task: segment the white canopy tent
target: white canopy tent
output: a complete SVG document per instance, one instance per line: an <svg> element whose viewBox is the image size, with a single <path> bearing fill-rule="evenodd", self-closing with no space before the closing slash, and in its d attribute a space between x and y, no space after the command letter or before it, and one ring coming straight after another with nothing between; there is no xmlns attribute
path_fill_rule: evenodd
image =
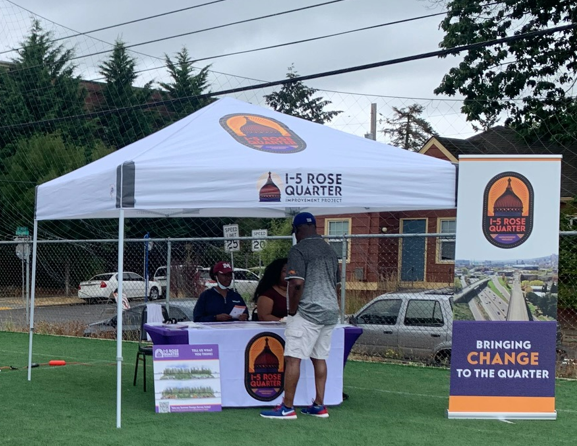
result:
<svg viewBox="0 0 577 446"><path fill-rule="evenodd" d="M134 217L164 218L169 217L283 217L305 210L317 215L386 211L450 209L455 207L456 169L451 163L348 134L328 127L226 97L149 136L88 165L39 186L37 192L34 224L29 365L32 361L32 351L38 222L45 220L112 218L119 219L118 271L121 279L123 268L124 219ZM121 400L122 320L119 316L117 330L117 427L120 427ZM122 312L120 299L116 311ZM120 280L119 295L123 291Z"/></svg>

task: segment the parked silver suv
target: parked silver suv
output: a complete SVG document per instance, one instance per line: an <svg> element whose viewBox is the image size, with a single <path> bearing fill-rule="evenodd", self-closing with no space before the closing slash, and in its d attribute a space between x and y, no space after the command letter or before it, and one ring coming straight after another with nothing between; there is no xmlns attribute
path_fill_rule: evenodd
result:
<svg viewBox="0 0 577 446"><path fill-rule="evenodd" d="M348 322L363 329L363 333L355 344L356 350L364 353L385 355L393 353L402 357L433 360L437 362L449 362L451 353L453 313L452 302L453 295L451 291L434 290L415 293L390 293L379 296L367 304L351 317Z"/></svg>

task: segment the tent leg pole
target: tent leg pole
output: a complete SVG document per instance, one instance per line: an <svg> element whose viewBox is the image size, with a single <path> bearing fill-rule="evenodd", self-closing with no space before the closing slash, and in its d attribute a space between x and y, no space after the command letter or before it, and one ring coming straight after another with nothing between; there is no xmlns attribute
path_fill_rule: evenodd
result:
<svg viewBox="0 0 577 446"><path fill-rule="evenodd" d="M124 247L124 210L120 208L119 215L118 242L118 288L117 309L117 391L117 408L116 427L121 429L121 398L122 388L121 384L122 370L122 340L123 342L122 335L123 331L122 322L122 300L121 296L123 296L123 269Z"/></svg>
<svg viewBox="0 0 577 446"><path fill-rule="evenodd" d="M31 292L30 309L29 334L29 344L28 367L28 381L31 381L32 359L33 334L34 330L34 318L35 296L36 264L37 266L37 241L38 223L35 218L33 229L33 239L32 262Z"/></svg>

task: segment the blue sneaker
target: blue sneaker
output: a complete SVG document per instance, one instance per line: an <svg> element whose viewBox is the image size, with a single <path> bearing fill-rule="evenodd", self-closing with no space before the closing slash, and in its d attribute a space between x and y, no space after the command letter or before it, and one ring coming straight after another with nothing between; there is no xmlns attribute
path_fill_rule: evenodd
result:
<svg viewBox="0 0 577 446"><path fill-rule="evenodd" d="M301 413L321 418L328 418L329 414L327 409L325 405L316 405L313 401L312 405L302 409Z"/></svg>
<svg viewBox="0 0 577 446"><path fill-rule="evenodd" d="M297 419L297 416L294 408L289 408L282 404L273 409L269 410L262 411L260 415L265 418L276 419L284 419L288 420Z"/></svg>

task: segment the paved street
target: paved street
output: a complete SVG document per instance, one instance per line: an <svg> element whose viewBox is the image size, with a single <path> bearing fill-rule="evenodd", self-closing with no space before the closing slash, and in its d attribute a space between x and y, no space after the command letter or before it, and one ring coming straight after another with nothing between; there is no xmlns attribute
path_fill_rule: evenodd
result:
<svg viewBox="0 0 577 446"><path fill-rule="evenodd" d="M35 324L42 322L49 323L76 322L87 325L93 322L108 318L116 313L116 308L115 304L87 304L82 300L75 298L44 299L36 299L35 313ZM13 324L19 326L27 326L26 311L21 299L14 299L19 302L8 302L10 299L0 299L0 329L7 324ZM131 300L131 305L142 303L142 299L138 300ZM158 299L155 303L165 302L165 299Z"/></svg>

